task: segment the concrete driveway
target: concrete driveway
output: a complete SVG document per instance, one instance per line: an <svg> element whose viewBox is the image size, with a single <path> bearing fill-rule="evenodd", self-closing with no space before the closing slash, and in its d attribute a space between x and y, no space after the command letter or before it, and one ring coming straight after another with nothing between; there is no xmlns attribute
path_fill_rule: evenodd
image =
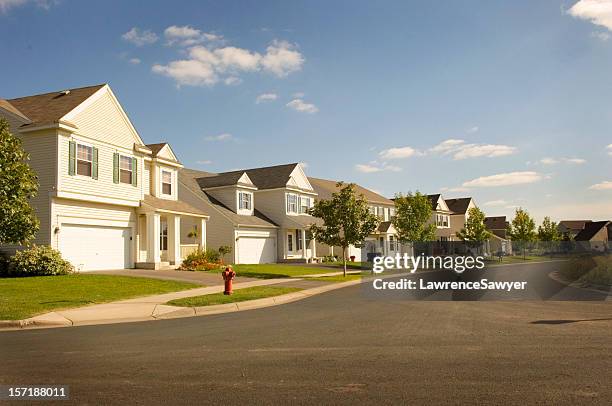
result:
<svg viewBox="0 0 612 406"><path fill-rule="evenodd" d="M87 272L94 274L118 275L127 276L152 278L166 280L170 280L186 282L209 286L219 285L223 284L223 280L221 274L217 273L168 270L156 270L134 269L126 269L122 270L117 270L95 271ZM257 280L256 278L236 277L235 283L247 282Z"/></svg>

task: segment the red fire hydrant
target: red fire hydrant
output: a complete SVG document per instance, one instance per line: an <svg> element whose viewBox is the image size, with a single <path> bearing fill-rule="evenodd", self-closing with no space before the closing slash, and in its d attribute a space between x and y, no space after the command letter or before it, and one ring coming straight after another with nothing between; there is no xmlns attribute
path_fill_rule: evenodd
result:
<svg viewBox="0 0 612 406"><path fill-rule="evenodd" d="M232 289L232 281L236 275L235 271L230 267L232 266L227 266L225 270L222 272L222 276L225 282L225 286L224 295L230 295L233 293Z"/></svg>

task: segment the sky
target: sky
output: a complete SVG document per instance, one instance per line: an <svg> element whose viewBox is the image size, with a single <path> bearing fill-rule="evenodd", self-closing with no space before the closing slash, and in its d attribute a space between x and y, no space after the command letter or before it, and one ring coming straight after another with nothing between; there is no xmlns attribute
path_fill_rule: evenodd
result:
<svg viewBox="0 0 612 406"><path fill-rule="evenodd" d="M145 142L169 142L185 167L215 172L302 161L309 176L354 182L390 197L401 192L442 193L446 198L472 196L487 215L512 215L516 207L523 207L539 220L548 215L555 219L612 219L612 0L427 1L146 1L132 1L0 0L0 98L10 98L108 82Z"/></svg>

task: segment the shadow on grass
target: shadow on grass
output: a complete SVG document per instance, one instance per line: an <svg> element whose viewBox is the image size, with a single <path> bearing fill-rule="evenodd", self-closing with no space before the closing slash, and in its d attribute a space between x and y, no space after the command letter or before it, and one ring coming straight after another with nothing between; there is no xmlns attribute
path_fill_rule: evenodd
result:
<svg viewBox="0 0 612 406"><path fill-rule="evenodd" d="M247 272L237 272L236 276L241 277L246 277L264 279L286 278L291 278L291 275L272 273L267 273Z"/></svg>
<svg viewBox="0 0 612 406"><path fill-rule="evenodd" d="M530 324L542 324L551 325L568 324L582 322L604 321L608 321L612 320L612 318L598 318L594 319L588 319L566 320L539 320L530 322Z"/></svg>

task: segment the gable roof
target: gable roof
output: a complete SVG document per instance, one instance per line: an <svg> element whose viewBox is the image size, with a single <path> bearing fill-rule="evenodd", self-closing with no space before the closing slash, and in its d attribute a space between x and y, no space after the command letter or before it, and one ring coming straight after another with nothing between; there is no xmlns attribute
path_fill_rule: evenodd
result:
<svg viewBox="0 0 612 406"><path fill-rule="evenodd" d="M100 89L107 84L100 84L98 85L71 89L11 99L5 100L11 105L32 122L23 126L30 126L57 123L63 117L82 103Z"/></svg>
<svg viewBox="0 0 612 406"><path fill-rule="evenodd" d="M505 230L507 225L506 218L506 216L494 216L492 217L485 217L484 222L485 227L489 230Z"/></svg>
<svg viewBox="0 0 612 406"><path fill-rule="evenodd" d="M596 234L604 228L605 228L611 223L608 221L595 221L591 222L586 222L584 229L579 232L575 237L575 241L591 241L591 239L595 237ZM610 239L609 234L606 240Z"/></svg>
<svg viewBox="0 0 612 406"><path fill-rule="evenodd" d="M180 184L199 198L202 208L205 212L210 213L214 216L213 210L218 213L236 225L277 228L277 225L256 209L254 210L254 214L251 216L240 215L234 212L222 203L205 192L199 184L199 180L215 174L189 169L181 169L178 171Z"/></svg>
<svg viewBox="0 0 612 406"><path fill-rule="evenodd" d="M446 204L452 212L459 214L464 214L467 212L469 205L472 200L471 196L464 198L445 199Z"/></svg>
<svg viewBox="0 0 612 406"><path fill-rule="evenodd" d="M337 181L318 178L308 177L309 181L318 195L320 199L326 200L330 199L333 193L338 191ZM355 189L358 194L362 194L367 201L371 203L379 203L389 205L394 205L393 201L379 194L359 185L355 184Z"/></svg>
<svg viewBox="0 0 612 406"><path fill-rule="evenodd" d="M152 155L155 156L167 145L169 145L165 142L161 142L163 143L147 144L146 143L146 147L150 149L152 151Z"/></svg>
<svg viewBox="0 0 612 406"><path fill-rule="evenodd" d="M224 186L236 185L239 179L246 173L250 180L259 190L266 189L284 188L288 183L292 173L299 164L296 162L291 164L280 165L265 167L248 169L218 173L201 172L201 177L197 179L200 186L206 188Z"/></svg>
<svg viewBox="0 0 612 406"><path fill-rule="evenodd" d="M141 205L145 205L151 207L155 209L159 209L171 212L191 214L199 216L208 216L208 214L202 210L186 203L180 200L176 200L163 199L152 196L148 194L144 196L144 199L141 203Z"/></svg>
<svg viewBox="0 0 612 406"><path fill-rule="evenodd" d="M590 220L564 220L559 222L558 226L562 228L576 232L578 232L584 229L586 224L593 222Z"/></svg>
<svg viewBox="0 0 612 406"><path fill-rule="evenodd" d="M203 177L198 178L197 181L201 188L211 188L216 187L238 185L240 180L245 173L245 171L234 171L217 174L213 174L207 173L207 175Z"/></svg>

